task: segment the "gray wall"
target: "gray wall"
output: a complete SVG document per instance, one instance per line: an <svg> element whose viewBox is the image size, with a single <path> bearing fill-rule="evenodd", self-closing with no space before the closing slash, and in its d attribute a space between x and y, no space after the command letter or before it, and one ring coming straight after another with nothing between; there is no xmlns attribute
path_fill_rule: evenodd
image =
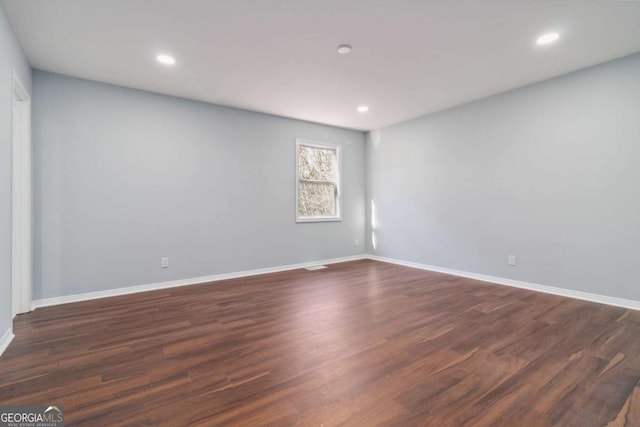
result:
<svg viewBox="0 0 640 427"><path fill-rule="evenodd" d="M11 211L11 190L12 150L11 146L12 136L12 91L13 74L14 70L29 92L31 87L31 70L13 33L2 6L0 4L0 336L11 327Z"/></svg>
<svg viewBox="0 0 640 427"><path fill-rule="evenodd" d="M376 206L377 249L367 248L372 254L431 265L636 300L640 300L640 288L636 271L640 250L640 56L639 54L369 133L367 146L368 196ZM508 254L516 254L518 261L516 268L507 266Z"/></svg>
<svg viewBox="0 0 640 427"><path fill-rule="evenodd" d="M81 293L360 254L365 252L365 137L363 133L158 95L34 70L35 247L34 299ZM343 222L295 224L295 137L343 144ZM170 268L160 269L160 257L170 257Z"/></svg>

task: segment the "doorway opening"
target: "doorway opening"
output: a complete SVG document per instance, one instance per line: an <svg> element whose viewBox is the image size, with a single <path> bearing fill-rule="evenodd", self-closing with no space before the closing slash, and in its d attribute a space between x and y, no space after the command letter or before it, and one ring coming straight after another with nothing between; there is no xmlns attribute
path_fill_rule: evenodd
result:
<svg viewBox="0 0 640 427"><path fill-rule="evenodd" d="M18 77L14 72L13 77L12 129L12 257L11 270L12 316L31 311L32 267L32 164L31 145L31 97Z"/></svg>

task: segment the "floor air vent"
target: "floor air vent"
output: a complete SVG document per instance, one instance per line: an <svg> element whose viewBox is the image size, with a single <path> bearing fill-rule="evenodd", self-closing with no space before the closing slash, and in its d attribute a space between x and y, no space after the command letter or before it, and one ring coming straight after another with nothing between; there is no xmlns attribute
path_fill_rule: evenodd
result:
<svg viewBox="0 0 640 427"><path fill-rule="evenodd" d="M311 271L323 269L327 268L326 266L322 265L314 265L316 266L311 266L304 268L307 270Z"/></svg>

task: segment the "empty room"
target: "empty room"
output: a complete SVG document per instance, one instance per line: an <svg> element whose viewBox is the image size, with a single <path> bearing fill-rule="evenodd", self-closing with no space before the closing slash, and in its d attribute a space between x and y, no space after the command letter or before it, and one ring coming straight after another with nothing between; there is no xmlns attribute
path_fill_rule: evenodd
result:
<svg viewBox="0 0 640 427"><path fill-rule="evenodd" d="M640 130L640 1L435 0L0 0L0 426L389 426L640 427Z"/></svg>

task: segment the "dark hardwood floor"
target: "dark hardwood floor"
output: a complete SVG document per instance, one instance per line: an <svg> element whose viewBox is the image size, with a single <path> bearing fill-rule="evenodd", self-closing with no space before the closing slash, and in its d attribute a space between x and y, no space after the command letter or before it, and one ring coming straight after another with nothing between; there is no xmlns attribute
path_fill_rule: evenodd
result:
<svg viewBox="0 0 640 427"><path fill-rule="evenodd" d="M0 404L64 404L67 425L108 426L128 425L349 426L581 426L640 426L640 312L564 298L372 261L366 260L333 265L319 271L298 270L38 309L15 319L15 339L0 360Z"/></svg>

